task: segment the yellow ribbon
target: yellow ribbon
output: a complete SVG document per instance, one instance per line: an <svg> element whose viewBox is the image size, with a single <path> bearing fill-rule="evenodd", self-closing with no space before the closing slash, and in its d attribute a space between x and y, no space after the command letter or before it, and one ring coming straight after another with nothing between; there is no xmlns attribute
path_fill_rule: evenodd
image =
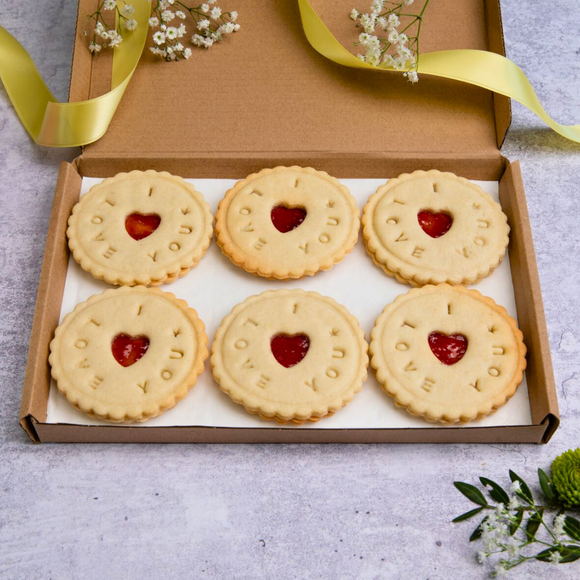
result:
<svg viewBox="0 0 580 580"><path fill-rule="evenodd" d="M490 52L475 50L450 50L421 54L417 73L432 75L460 81L481 87L511 98L526 106L555 131L566 138L580 143L580 125L568 126L559 124L548 115L523 71L514 63L503 56ZM340 44L313 9L308 0L298 0L304 31L308 40L315 50L327 58L343 66L385 72L391 70L383 67L375 67L358 59Z"/></svg>
<svg viewBox="0 0 580 580"><path fill-rule="evenodd" d="M138 21L138 28L133 32L125 35L123 43L115 49L112 78L112 90L106 94L90 100L73 103L59 103L52 94L44 82L29 55L16 39L0 26L0 76L9 97L21 121L33 140L40 145L59 147L68 147L79 146L94 142L104 135L143 52L148 34L148 20L151 8L148 0L133 0L135 11L132 17Z"/></svg>

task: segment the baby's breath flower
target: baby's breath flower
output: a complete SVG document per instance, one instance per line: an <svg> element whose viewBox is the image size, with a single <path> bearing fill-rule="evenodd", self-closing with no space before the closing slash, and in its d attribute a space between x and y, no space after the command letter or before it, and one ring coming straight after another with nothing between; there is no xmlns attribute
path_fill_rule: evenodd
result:
<svg viewBox="0 0 580 580"><path fill-rule="evenodd" d="M394 29L399 27L400 26L400 22L399 18L396 14L392 13L391 13L388 18L388 24L391 29Z"/></svg>
<svg viewBox="0 0 580 580"><path fill-rule="evenodd" d="M559 539L562 535L564 531L565 514L560 514L554 519L553 528L554 535Z"/></svg>
<svg viewBox="0 0 580 580"><path fill-rule="evenodd" d="M165 33L165 35L166 39L173 40L177 38L178 36L178 31L176 27L168 27Z"/></svg>
<svg viewBox="0 0 580 580"><path fill-rule="evenodd" d="M153 29L152 34L154 46L150 47L151 53L169 60L189 59L192 54L191 48L187 48L179 40L187 34L185 22L180 22L178 27L169 24L176 19L183 21L190 16L197 31L191 38L192 45L208 48L228 35L240 30L240 26L237 22L238 16L237 11L225 12L216 4L217 0L207 0L201 4L193 6L184 0L149 0L152 5L152 13L147 25ZM123 6L115 0L103 0L95 13L88 17L96 22L93 37L89 44L89 49L93 54L105 47L116 48L123 40L122 31L134 31L138 25L137 19L129 17L135 13L134 5L123 2ZM117 20L116 28L112 28L103 21L102 10L116 10Z"/></svg>
<svg viewBox="0 0 580 580"><path fill-rule="evenodd" d="M520 507L521 505L517 498L518 497L512 496L507 506L509 510L514 510Z"/></svg>
<svg viewBox="0 0 580 580"><path fill-rule="evenodd" d="M398 42L399 40L399 33L397 32L398 31L394 29L389 33L388 38L388 40L389 42L394 44Z"/></svg>
<svg viewBox="0 0 580 580"><path fill-rule="evenodd" d="M520 546L516 539L512 538L514 537L509 537L506 543L506 550L509 556L513 558L519 556L520 552Z"/></svg>
<svg viewBox="0 0 580 580"><path fill-rule="evenodd" d="M415 83L418 82L418 73L414 70L404 73L404 75L411 83Z"/></svg>
<svg viewBox="0 0 580 580"><path fill-rule="evenodd" d="M549 562L553 564L559 564L562 557L559 551L554 551L550 554L549 558Z"/></svg>
<svg viewBox="0 0 580 580"><path fill-rule="evenodd" d="M504 566L503 564L499 564L495 566L493 576L498 577L504 576L507 574L507 570Z"/></svg>
<svg viewBox="0 0 580 580"><path fill-rule="evenodd" d="M516 481L513 481L510 487L510 491L513 493L516 493L520 491L521 489L521 485L519 481L518 480L514 480Z"/></svg>
<svg viewBox="0 0 580 580"><path fill-rule="evenodd" d="M483 565L487 559L489 554L483 551L479 551L477 554L477 561L481 564Z"/></svg>
<svg viewBox="0 0 580 580"><path fill-rule="evenodd" d="M388 67L394 67L394 60L392 56L393 55L386 54L385 55L383 58L383 64L384 64Z"/></svg>
<svg viewBox="0 0 580 580"><path fill-rule="evenodd" d="M354 7L350 13L350 18L354 21L356 21L358 19L359 13Z"/></svg>
<svg viewBox="0 0 580 580"><path fill-rule="evenodd" d="M166 38L164 33L160 31L157 31L153 36L153 40L156 44L160 45L164 43Z"/></svg>

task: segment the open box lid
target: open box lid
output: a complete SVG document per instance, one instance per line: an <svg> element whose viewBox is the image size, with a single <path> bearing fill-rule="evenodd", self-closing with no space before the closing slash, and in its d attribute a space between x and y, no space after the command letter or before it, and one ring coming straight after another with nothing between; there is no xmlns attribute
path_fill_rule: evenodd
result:
<svg viewBox="0 0 580 580"><path fill-rule="evenodd" d="M115 160L135 159L136 167L166 165L168 161L193 162L198 177L203 177L203 167L218 165L237 178L243 160L254 159L256 164L291 163L316 164L318 160L343 160L357 160L345 172L355 178L359 166L365 173L380 160L398 156L500 159L499 149L510 122L509 99L467 84L423 75L417 85L411 85L401 74L372 72L341 67L318 54L309 44L303 32L296 0L224 0L223 9L239 9L241 30L209 50L195 49L190 60L167 64L146 50L104 138L84 148L85 174ZM437 0L429 4L421 34L423 52L458 48L481 49L504 54L498 0ZM71 101L93 98L110 90L112 55L108 50L93 58L86 48L86 17L99 3L95 0L80 0L70 93ZM344 46L353 48L359 32L348 15L354 4L352 0L311 0L313 7ZM371 0L359 0L357 8L366 10Z"/></svg>

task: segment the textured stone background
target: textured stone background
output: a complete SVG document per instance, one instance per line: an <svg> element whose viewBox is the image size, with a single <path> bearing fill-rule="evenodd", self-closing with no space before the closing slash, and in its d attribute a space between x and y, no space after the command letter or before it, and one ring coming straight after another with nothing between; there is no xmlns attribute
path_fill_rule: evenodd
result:
<svg viewBox="0 0 580 580"><path fill-rule="evenodd" d="M532 114L515 103L513 124L502 152L522 162L544 296L563 425L548 446L476 445L438 446L211 446L31 445L16 423L46 231L60 159L71 160L78 151L42 149L31 143L0 88L0 292L0 371L2 395L0 402L0 576L4 579L45 578L229 578L244 579L267 578L327 579L348 578L477 579L485 576L466 540L473 526L449 524L452 517L469 507L450 484L457 479L473 481L482 474L505 483L509 467L533 481L537 465L547 469L556 454L580 443L580 235L578 201L580 197L580 148L544 128ZM525 70L549 112L562 123L580 122L580 3L576 0L555 0L548 3L503 1L507 54ZM66 99L76 9L74 0L45 0L35 3L0 0L0 22L23 42L57 97ZM521 567L514 578L580 578L580 564L557 568L539 564Z"/></svg>

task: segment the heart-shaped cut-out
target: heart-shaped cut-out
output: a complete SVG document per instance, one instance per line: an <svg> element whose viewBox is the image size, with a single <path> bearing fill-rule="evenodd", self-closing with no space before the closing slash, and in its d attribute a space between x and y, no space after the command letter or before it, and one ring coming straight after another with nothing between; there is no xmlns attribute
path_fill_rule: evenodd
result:
<svg viewBox="0 0 580 580"><path fill-rule="evenodd" d="M127 334L121 333L114 338L111 347L114 358L122 367L128 367L134 364L144 356L148 349L150 342L148 338L142 335L133 337Z"/></svg>
<svg viewBox="0 0 580 580"><path fill-rule="evenodd" d="M423 231L433 238L438 238L446 234L453 224L453 218L449 215L445 213L433 213L429 211L422 211L417 214L418 221Z"/></svg>
<svg viewBox="0 0 580 580"><path fill-rule="evenodd" d="M127 232L133 239L138 240L144 239L153 233L159 226L162 218L156 214L148 214L132 213L125 219L125 227Z"/></svg>
<svg viewBox="0 0 580 580"><path fill-rule="evenodd" d="M308 336L304 334L289 335L283 334L278 334L271 339L271 350L278 363L287 368L293 367L302 361L309 349L310 344L310 340Z"/></svg>
<svg viewBox="0 0 580 580"><path fill-rule="evenodd" d="M290 232L300 226L306 217L307 213L305 209L298 207L291 208L283 205L275 206L271 211L271 220L276 229L282 233Z"/></svg>
<svg viewBox="0 0 580 580"><path fill-rule="evenodd" d="M449 335L439 332L432 332L428 338L429 345L433 353L440 362L448 366L455 364L461 360L466 353L468 342L467 338L461 334L455 334Z"/></svg>

